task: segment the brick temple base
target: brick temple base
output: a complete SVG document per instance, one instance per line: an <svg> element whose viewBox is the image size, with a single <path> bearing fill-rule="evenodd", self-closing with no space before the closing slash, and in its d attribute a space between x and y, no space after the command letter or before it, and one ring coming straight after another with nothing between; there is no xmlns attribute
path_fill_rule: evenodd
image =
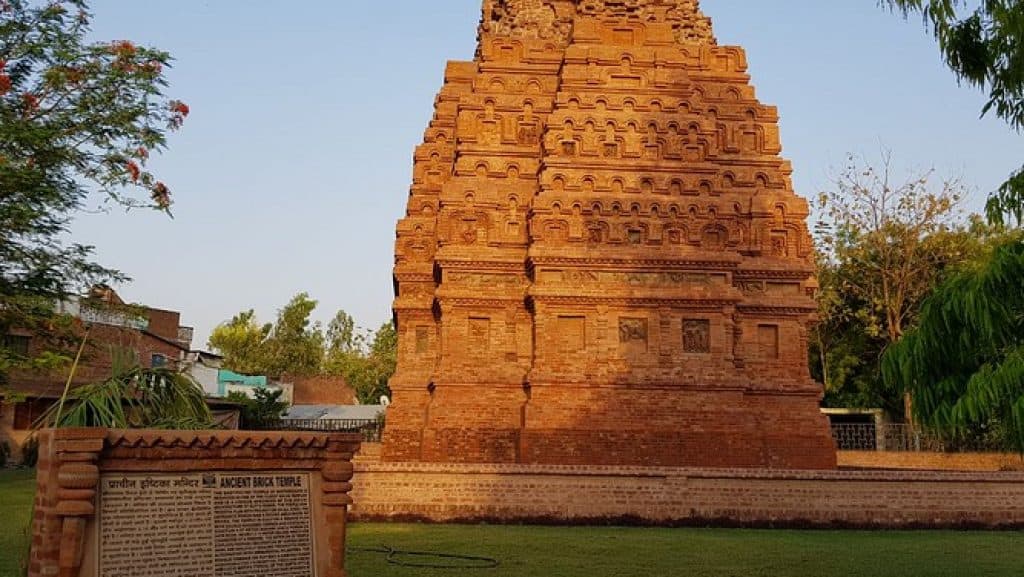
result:
<svg viewBox="0 0 1024 577"><path fill-rule="evenodd" d="M755 468L778 469L835 469L836 461L835 447L825 417L819 414L817 394L763 395L738 392L680 391L676 389L573 388L571 396L560 386L533 386L528 393L521 388L491 389L484 393L473 387L445 387L428 398L396 394L396 403L389 412L383 454L385 461L397 462L478 463Z"/></svg>

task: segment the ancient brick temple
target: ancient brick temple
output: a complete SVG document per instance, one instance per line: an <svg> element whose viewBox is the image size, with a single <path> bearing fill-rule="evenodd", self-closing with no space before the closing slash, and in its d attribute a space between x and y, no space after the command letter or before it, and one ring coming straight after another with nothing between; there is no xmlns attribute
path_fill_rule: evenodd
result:
<svg viewBox="0 0 1024 577"><path fill-rule="evenodd" d="M836 460L827 422L818 409L822 388L810 379L807 363L808 327L815 311L812 248L806 224L808 203L793 193L790 163L781 157L777 110L756 100L742 48L719 46L695 0L486 0L475 60L450 63L424 143L415 152L414 177L406 216L398 225L395 272L399 354L382 458L392 461L802 468L834 468Z"/></svg>

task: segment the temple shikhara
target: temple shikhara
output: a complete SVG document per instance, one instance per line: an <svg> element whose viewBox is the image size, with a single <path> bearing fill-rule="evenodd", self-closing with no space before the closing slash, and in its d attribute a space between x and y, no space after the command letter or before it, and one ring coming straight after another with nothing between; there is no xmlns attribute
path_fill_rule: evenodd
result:
<svg viewBox="0 0 1024 577"><path fill-rule="evenodd" d="M790 163L781 156L777 109L757 101L742 48L719 45L696 0L485 0L475 60L449 63L433 118L417 151L407 213L398 225L395 272L399 354L383 447L385 461L834 469L837 460L826 419L818 412L822 389L808 374L808 330L815 314L812 246L807 227L808 203L793 192Z"/></svg>

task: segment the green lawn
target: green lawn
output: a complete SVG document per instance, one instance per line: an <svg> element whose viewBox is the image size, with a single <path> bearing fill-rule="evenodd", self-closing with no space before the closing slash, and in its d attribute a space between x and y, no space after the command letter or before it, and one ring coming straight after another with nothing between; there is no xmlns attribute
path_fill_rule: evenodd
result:
<svg viewBox="0 0 1024 577"><path fill-rule="evenodd" d="M502 564L496 569L466 572L388 567L384 555L350 550L348 565L351 577L428 577L459 574L517 577L659 577L664 576L713 577L967 577L1024 575L1024 533L796 531L590 528L563 528L354 524L350 531L350 549L386 546L396 549L443 552L497 558ZM400 559L416 562L442 561L408 557Z"/></svg>
<svg viewBox="0 0 1024 577"><path fill-rule="evenodd" d="M35 472L22 470L12 471L0 470L0 577L20 577L21 566L27 554L28 532L31 514L31 507L35 483Z"/></svg>
<svg viewBox="0 0 1024 577"><path fill-rule="evenodd" d="M688 577L971 577L1024 575L1024 532L983 533L923 532L792 531L454 526L437 526L394 524L353 524L349 532L349 572L351 577L429 577L455 575L488 575L498 577L657 577L678 575ZM30 472L0 472L0 577L19 577L18 566L25 547L25 529L28 525L33 479ZM384 554L364 551L383 547L411 551L421 551L489 557L499 560L498 568L471 570L416 569L388 565ZM452 560L399 556L399 560L426 563L456 563Z"/></svg>

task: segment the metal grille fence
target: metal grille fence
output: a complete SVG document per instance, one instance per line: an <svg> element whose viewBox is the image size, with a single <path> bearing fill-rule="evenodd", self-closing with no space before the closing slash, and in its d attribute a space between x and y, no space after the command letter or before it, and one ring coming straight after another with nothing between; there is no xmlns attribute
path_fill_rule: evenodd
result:
<svg viewBox="0 0 1024 577"><path fill-rule="evenodd" d="M886 424L878 425L871 423L854 424L844 423L833 423L832 432L838 449L849 451L933 452L1001 452L1002 448L998 444L984 439L947 441L907 424Z"/></svg>

